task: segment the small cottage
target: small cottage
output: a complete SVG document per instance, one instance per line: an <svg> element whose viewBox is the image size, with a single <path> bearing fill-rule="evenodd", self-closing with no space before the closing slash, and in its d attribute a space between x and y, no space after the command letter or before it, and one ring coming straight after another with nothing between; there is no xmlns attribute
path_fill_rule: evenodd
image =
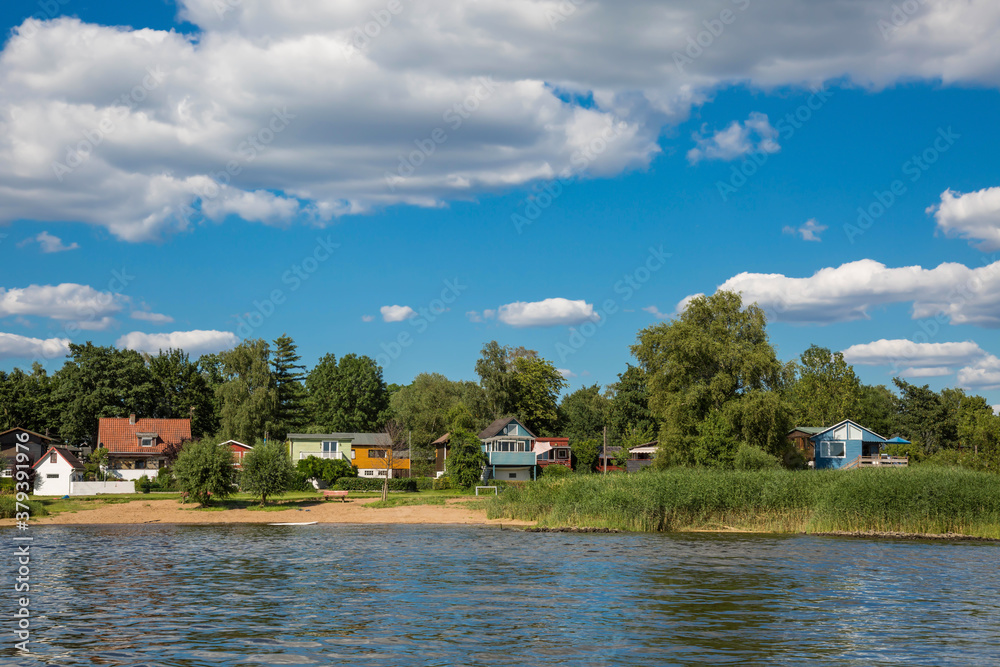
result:
<svg viewBox="0 0 1000 667"><path fill-rule="evenodd" d="M34 495L57 496L70 495L73 483L83 481L84 466L75 455L67 449L60 447L52 447L34 464L35 476Z"/></svg>

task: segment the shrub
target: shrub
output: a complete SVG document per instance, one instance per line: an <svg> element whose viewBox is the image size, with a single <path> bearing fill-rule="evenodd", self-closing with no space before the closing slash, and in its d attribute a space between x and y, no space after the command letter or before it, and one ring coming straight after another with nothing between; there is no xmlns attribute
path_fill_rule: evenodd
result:
<svg viewBox="0 0 1000 667"><path fill-rule="evenodd" d="M32 517L48 515L48 512L40 501L34 500L29 500L26 502L22 502L22 508L17 508L16 494L0 494L0 518L14 518L18 512L24 512L23 506L27 504L29 515Z"/></svg>
<svg viewBox="0 0 1000 667"><path fill-rule="evenodd" d="M0 494L7 493L13 493L15 488L15 481L12 477L10 478L0 478Z"/></svg>
<svg viewBox="0 0 1000 667"><path fill-rule="evenodd" d="M741 444L737 449L736 453L733 460L734 468L738 470L761 470L778 469L780 465L779 459L767 453L759 448L744 444Z"/></svg>
<svg viewBox="0 0 1000 667"><path fill-rule="evenodd" d="M547 478L557 479L558 478L565 477L571 474L571 470L567 467L562 465L550 465L545 467L541 468L541 475Z"/></svg>
<svg viewBox="0 0 1000 667"><path fill-rule="evenodd" d="M430 477L417 477L413 479L415 479L418 491L430 490L434 488L434 479Z"/></svg>
<svg viewBox="0 0 1000 667"><path fill-rule="evenodd" d="M296 470L303 473L306 477L320 480L332 487L341 477L358 477L357 469L344 459L324 459L314 456L310 456L299 460L296 466Z"/></svg>
<svg viewBox="0 0 1000 667"><path fill-rule="evenodd" d="M482 479L483 469L487 462L485 455L482 451L481 441L470 431L459 429L451 433L449 455L446 461L447 474L457 486L467 488L475 485Z"/></svg>
<svg viewBox="0 0 1000 667"><path fill-rule="evenodd" d="M451 479L448 475L444 475L433 480L433 490L445 490L452 489L453 487Z"/></svg>
<svg viewBox="0 0 1000 667"><path fill-rule="evenodd" d="M139 479L135 480L134 485L135 491L138 493L149 494L152 487L152 483L148 476L144 474Z"/></svg>
<svg viewBox="0 0 1000 667"><path fill-rule="evenodd" d="M296 470L289 479L287 491L296 492L315 491L315 488L310 480L311 478L305 473L299 470Z"/></svg>
<svg viewBox="0 0 1000 667"><path fill-rule="evenodd" d="M368 491L381 491L383 487L384 478L356 478L345 477L338 479L334 488L341 490ZM417 492L417 483L415 478L395 478L388 480L388 487L390 491L396 491Z"/></svg>

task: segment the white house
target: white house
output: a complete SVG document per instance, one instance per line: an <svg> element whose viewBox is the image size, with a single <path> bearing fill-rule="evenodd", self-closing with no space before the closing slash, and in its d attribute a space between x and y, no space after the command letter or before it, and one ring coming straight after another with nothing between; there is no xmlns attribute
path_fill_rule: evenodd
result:
<svg viewBox="0 0 1000 667"><path fill-rule="evenodd" d="M70 495L73 482L79 482L83 480L84 466L77 457L63 447L51 447L33 466L35 473L34 495L57 496Z"/></svg>

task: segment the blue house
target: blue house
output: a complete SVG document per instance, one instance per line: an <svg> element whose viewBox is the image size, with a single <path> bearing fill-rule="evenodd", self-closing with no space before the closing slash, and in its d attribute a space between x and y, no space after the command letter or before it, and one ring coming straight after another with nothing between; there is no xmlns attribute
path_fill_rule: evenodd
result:
<svg viewBox="0 0 1000 667"><path fill-rule="evenodd" d="M483 475L484 480L496 479L522 481L533 480L535 475L536 453L532 451L536 436L514 417L507 417L495 421L479 434L488 463Z"/></svg>
<svg viewBox="0 0 1000 667"><path fill-rule="evenodd" d="M861 457L877 457L887 439L850 420L844 420L817 433L808 438L815 448L815 469L839 469L847 467L855 467L861 463Z"/></svg>

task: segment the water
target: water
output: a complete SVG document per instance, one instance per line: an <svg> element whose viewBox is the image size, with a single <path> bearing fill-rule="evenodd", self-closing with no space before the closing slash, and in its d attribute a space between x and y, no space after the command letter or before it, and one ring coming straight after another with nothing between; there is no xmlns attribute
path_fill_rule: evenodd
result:
<svg viewBox="0 0 1000 667"><path fill-rule="evenodd" d="M33 653L28 657L11 650L13 532L0 532L4 542L0 610L5 620L0 665L90 665L572 665L774 664L783 665L1000 665L1000 548L996 544L899 542L792 536L685 535L524 533L491 527L351 526L278 527L235 525L41 527L32 529Z"/></svg>

